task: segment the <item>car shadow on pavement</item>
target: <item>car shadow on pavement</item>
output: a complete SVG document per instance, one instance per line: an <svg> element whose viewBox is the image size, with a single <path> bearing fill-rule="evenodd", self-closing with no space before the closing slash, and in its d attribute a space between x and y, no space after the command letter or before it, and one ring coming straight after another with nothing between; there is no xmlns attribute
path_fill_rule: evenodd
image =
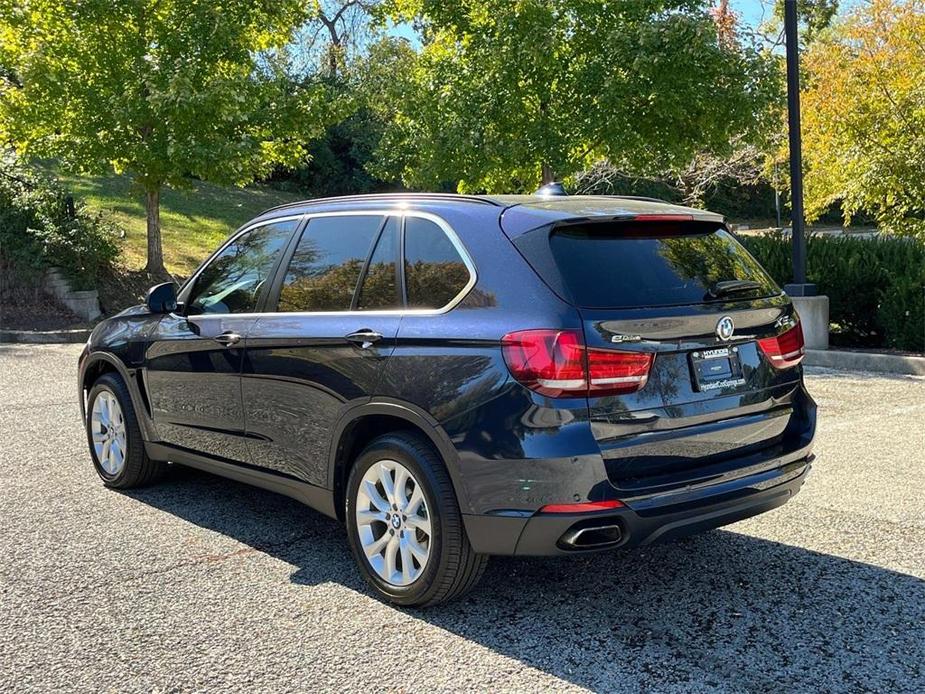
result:
<svg viewBox="0 0 925 694"><path fill-rule="evenodd" d="M784 687L830 691L924 691L925 677L925 580L880 567L720 529L665 545L563 559L492 558L485 575L473 592L453 604L422 610L404 610L408 615L566 681L596 690L639 689L641 681L659 690L709 689L767 691ZM133 498L246 544L296 567L291 579L295 584L314 585L334 582L368 596L351 557L341 525L289 499L191 470L178 469L164 485L130 493Z"/></svg>

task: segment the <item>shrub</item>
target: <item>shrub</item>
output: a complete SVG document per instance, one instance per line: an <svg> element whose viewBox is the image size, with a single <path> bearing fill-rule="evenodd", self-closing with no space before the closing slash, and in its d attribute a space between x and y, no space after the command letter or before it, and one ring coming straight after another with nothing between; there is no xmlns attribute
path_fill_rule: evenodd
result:
<svg viewBox="0 0 925 694"><path fill-rule="evenodd" d="M925 351L925 243L908 237L879 236L870 238L863 237L813 235L807 241L807 275L830 300L830 320L832 324L832 342L836 345L863 347L891 347L904 350ZM791 241L778 232L764 235L741 237L742 241L781 286L791 280Z"/></svg>
<svg viewBox="0 0 925 694"><path fill-rule="evenodd" d="M95 289L101 270L112 263L118 253L116 228L96 214L91 214L82 203L74 203L57 183L48 177L20 164L9 157L0 158L0 264L4 269L4 285L14 281L34 285L47 267L60 267L76 289Z"/></svg>

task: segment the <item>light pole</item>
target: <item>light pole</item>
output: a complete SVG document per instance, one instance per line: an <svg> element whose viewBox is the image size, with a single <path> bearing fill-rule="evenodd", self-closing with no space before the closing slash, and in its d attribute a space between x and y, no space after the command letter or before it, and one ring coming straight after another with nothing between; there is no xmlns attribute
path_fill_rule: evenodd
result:
<svg viewBox="0 0 925 694"><path fill-rule="evenodd" d="M816 286L806 281L806 240L804 230L803 189L800 111L799 60L797 5L796 0L784 0L788 109L789 155L791 193L790 201L792 218L791 227L793 281L783 289L791 296L815 296Z"/></svg>
<svg viewBox="0 0 925 694"><path fill-rule="evenodd" d="M808 282L806 274L807 248L804 226L802 160L801 149L798 31L797 10L796 0L784 0L788 105L789 154L791 192L791 230L793 282L784 286L800 316L806 347L812 349L827 349L829 342L829 297L818 295L816 286Z"/></svg>

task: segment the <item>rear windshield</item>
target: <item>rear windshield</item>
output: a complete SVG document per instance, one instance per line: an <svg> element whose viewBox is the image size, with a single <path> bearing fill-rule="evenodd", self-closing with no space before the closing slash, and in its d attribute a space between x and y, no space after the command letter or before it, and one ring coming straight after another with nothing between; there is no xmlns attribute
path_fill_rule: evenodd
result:
<svg viewBox="0 0 925 694"><path fill-rule="evenodd" d="M556 227L549 237L548 247L562 280L554 283L564 289L577 306L591 308L627 308L643 306L669 306L756 298L776 295L781 291L758 263L729 233L715 225L698 222L648 223L619 222L579 224ZM551 269L547 263L534 264L542 276Z"/></svg>

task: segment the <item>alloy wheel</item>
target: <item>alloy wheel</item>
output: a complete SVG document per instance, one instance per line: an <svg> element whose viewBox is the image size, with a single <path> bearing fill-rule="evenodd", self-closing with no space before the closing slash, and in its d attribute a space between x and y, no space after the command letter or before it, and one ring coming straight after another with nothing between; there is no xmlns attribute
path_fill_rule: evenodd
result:
<svg viewBox="0 0 925 694"><path fill-rule="evenodd" d="M425 569L433 546L431 520L422 488L408 468L395 460L380 460L368 468L359 484L355 514L360 544L370 565L381 579L394 586L407 586L419 578Z"/></svg>
<svg viewBox="0 0 925 694"><path fill-rule="evenodd" d="M126 428L122 410L116 397L111 391L101 390L97 395L93 403L91 414L91 434L96 457L103 471L112 476L118 475L125 465L126 449Z"/></svg>

